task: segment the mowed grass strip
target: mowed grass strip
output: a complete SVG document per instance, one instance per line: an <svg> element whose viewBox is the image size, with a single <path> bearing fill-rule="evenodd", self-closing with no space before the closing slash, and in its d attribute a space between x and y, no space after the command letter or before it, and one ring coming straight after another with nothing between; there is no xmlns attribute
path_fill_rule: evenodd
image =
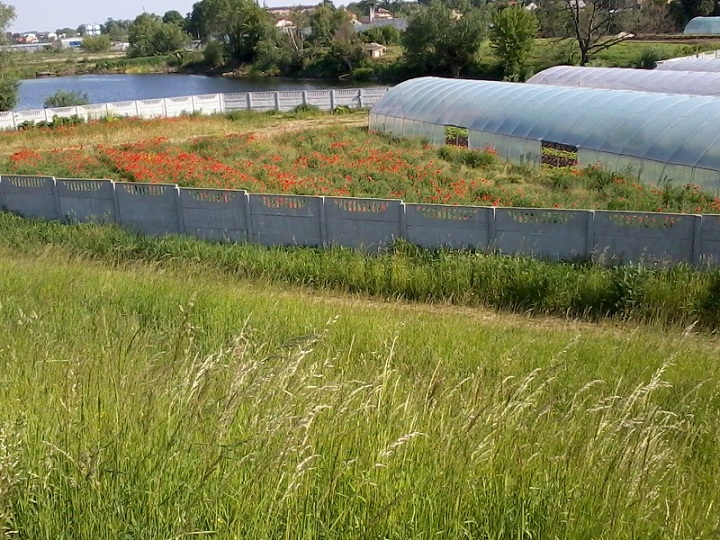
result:
<svg viewBox="0 0 720 540"><path fill-rule="evenodd" d="M414 305L368 303L360 299L331 300L210 273L203 280L194 269L138 262L115 268L78 258L70 249L51 245L44 253L20 254L6 244L0 250L0 532L18 538L179 538L206 535L217 538L688 538L709 537L718 530L719 406L718 343L709 337L649 328L508 319L481 312L421 309Z"/></svg>

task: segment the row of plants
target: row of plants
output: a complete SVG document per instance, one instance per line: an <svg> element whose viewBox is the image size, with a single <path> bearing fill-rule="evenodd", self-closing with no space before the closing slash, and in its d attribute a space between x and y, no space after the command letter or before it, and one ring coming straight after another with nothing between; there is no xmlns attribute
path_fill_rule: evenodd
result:
<svg viewBox="0 0 720 540"><path fill-rule="evenodd" d="M370 133L363 127L333 127L333 117L327 117L328 127L304 130L302 125L286 133L279 129L269 134L247 132L179 138L172 127L179 119L151 120L143 125L162 135L149 139L117 144L97 144L98 140L112 140L113 131L137 125L138 120L123 119L70 129L44 141L40 147L20 133L3 133L2 138L13 151L0 156L0 169L6 174L38 174L62 177L110 178L121 181L161 183L174 183L180 186L248 190L253 192L388 198L399 198L409 202L527 207L552 207L621 210L716 213L720 211L720 199L679 178L655 185L642 184L630 171L619 175L594 166L539 169L526 165L505 163L496 156L493 149L475 150L451 146L433 147L423 140L403 140ZM218 119L193 118L187 129L202 129L202 124L214 125ZM253 115L242 113L223 120L231 125L234 117L250 123ZM298 111L293 117L314 116L314 111ZM271 122L275 114L253 116Z"/></svg>

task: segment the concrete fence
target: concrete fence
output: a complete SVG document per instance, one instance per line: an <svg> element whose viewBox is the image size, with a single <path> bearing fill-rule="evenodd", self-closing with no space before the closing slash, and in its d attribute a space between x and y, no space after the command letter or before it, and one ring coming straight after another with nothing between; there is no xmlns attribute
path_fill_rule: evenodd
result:
<svg viewBox="0 0 720 540"><path fill-rule="evenodd" d="M67 107L17 111L0 112L0 129L14 129L26 122L52 121L54 117L71 117L76 115L86 120L94 120L109 116L122 116L147 118L164 117L176 117L185 114L201 114L206 115L229 112L238 110L267 111L271 110L290 111L301 105L312 105L326 111L333 110L337 107L362 108L369 107L381 98L388 89L384 87L373 88L294 91L252 92L190 96L97 104Z"/></svg>
<svg viewBox="0 0 720 540"><path fill-rule="evenodd" d="M396 200L263 194L250 194L244 191L184 188L168 184L151 184L29 176L2 175L0 179L0 209L26 217L77 222L115 223L146 235L183 234L209 240L255 243L270 246L344 246L373 252L400 238L426 248L474 249L560 260L589 259L602 263L639 263L654 265L685 263L697 266L717 265L720 260L720 215L480 207L406 203Z"/></svg>

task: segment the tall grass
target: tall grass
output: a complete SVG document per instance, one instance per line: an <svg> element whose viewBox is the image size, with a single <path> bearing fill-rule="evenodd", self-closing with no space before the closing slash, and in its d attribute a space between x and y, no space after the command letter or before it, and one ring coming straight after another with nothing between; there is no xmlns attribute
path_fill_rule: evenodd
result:
<svg viewBox="0 0 720 540"><path fill-rule="evenodd" d="M401 242L382 253L371 257L348 249L268 248L256 245L232 245L206 242L184 237L148 238L115 228L28 221L6 214L0 214L0 246L35 256L54 246L72 255L118 265L149 263L168 268L189 268L199 276L221 275L408 301L491 307L504 310L594 320L605 318L679 326L691 325L706 331L715 331L720 323L720 269L696 270L687 266L659 269L636 266L603 267L586 262L572 263L553 262L475 252L439 251L426 250Z"/></svg>
<svg viewBox="0 0 720 540"><path fill-rule="evenodd" d="M418 309L406 305L346 303L284 294L278 288L215 276L201 281L193 270L138 263L114 270L78 259L65 247L20 257L6 244L0 249L0 534L12 538L314 538L707 538L718 531L718 404L717 346L702 336L663 334L650 328L619 332L613 328L532 324Z"/></svg>

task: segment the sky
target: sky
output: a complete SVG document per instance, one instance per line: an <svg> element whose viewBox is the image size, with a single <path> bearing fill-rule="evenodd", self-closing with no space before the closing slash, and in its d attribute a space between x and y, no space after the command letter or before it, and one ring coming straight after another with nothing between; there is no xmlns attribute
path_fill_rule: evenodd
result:
<svg viewBox="0 0 720 540"><path fill-rule="evenodd" d="M193 3L198 0L25 0L2 0L2 3L15 6L16 18L10 26L11 32L40 31L54 31L59 28L76 28L82 24L103 24L108 18L119 19L133 19L144 11L161 15L170 10L176 10L184 15L191 11ZM307 4L317 3L316 0L307 1L289 0L267 0L266 4L270 7L284 5Z"/></svg>

